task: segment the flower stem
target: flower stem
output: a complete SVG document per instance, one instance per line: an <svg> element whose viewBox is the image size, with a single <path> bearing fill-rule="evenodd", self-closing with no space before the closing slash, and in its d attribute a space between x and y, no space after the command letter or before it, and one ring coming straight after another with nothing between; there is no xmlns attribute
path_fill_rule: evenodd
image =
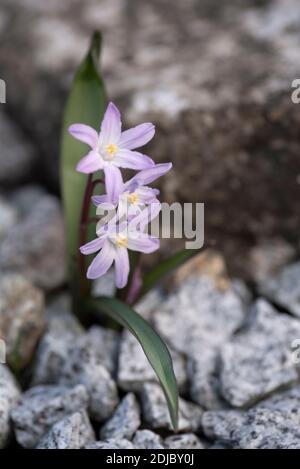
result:
<svg viewBox="0 0 300 469"><path fill-rule="evenodd" d="M79 230L79 242L80 246L84 245L87 241L87 233L89 218L89 213L91 198L93 191L94 186L92 178L92 175L88 175L88 177L83 199L81 214ZM87 283L85 275L85 259L84 257L80 252L79 257L80 281L80 285L81 293L84 297L87 292L88 286L87 288Z"/></svg>

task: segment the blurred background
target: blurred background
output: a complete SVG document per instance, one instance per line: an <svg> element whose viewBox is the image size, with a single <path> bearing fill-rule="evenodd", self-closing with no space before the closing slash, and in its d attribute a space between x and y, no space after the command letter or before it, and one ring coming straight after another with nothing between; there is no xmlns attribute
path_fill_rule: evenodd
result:
<svg viewBox="0 0 300 469"><path fill-rule="evenodd" d="M225 255L230 274L251 280L257 275L258 266L264 269L286 263L297 256L299 236L300 164L300 106L291 102L292 81L300 76L300 6L298 0L254 0L250 3L240 0L225 2L218 0L85 0L0 0L0 78L6 81L6 104L0 104L0 241L0 268L9 269L15 265L45 289L61 284L64 274L63 252L64 248L61 208L56 198L59 194L58 164L60 131L64 103L74 74L87 49L92 31L99 28L103 34L102 69L110 98L120 107L125 119L124 126L151 120L157 124L157 136L147 149L156 162L172 161L175 169L161 181L162 201L205 202L205 242L214 245Z"/></svg>

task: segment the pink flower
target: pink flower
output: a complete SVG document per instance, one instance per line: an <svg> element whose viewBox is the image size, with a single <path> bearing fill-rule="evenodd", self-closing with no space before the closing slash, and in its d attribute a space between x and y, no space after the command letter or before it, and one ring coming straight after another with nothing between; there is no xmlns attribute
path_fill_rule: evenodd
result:
<svg viewBox="0 0 300 469"><path fill-rule="evenodd" d="M155 251L159 248L159 239L144 233L142 230L146 225L150 221L157 216L160 210L160 203L156 203L145 209L135 218L128 222L118 224L115 220L107 224L97 232L98 237L80 248L81 254L88 255L100 251L93 260L88 269L87 276L90 279L95 279L105 274L115 262L115 279L117 288L122 288L126 286L130 268L128 250L131 250L146 253L151 253Z"/></svg>
<svg viewBox="0 0 300 469"><path fill-rule="evenodd" d="M118 217L120 218L125 214L130 216L135 215L146 206L158 202L157 197L160 191L147 186L150 183L167 173L172 167L172 163L156 164L152 167L141 171L125 183L123 181L121 173L111 173L105 180L107 194L92 197L93 202L96 206L100 206L104 210L115 210L118 206Z"/></svg>
<svg viewBox="0 0 300 469"><path fill-rule="evenodd" d="M100 134L90 126L83 124L74 124L69 127L69 133L75 138L89 145L91 149L87 155L80 160L77 166L77 171L88 174L93 173L99 170L104 170L106 176L119 172L118 168L127 168L137 170L142 170L154 166L153 160L149 157L143 154L133 150L142 146L149 142L153 137L156 129L152 123L144 123L125 131L121 132L121 119L120 112L114 104L110 102L107 108L101 126Z"/></svg>

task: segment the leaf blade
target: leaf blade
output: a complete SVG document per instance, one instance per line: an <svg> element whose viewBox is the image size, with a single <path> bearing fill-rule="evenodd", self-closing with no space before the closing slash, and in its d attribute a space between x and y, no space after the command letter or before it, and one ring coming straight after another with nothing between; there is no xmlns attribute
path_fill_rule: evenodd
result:
<svg viewBox="0 0 300 469"><path fill-rule="evenodd" d="M178 418L178 390L171 357L170 353L160 337L148 323L129 306L117 299L105 297L101 297L96 300L92 300L91 305L92 310L106 314L125 327L135 336L140 343L147 357L159 380L164 392L167 401L171 419L175 431L177 430Z"/></svg>
<svg viewBox="0 0 300 469"><path fill-rule="evenodd" d="M107 103L104 85L98 69L98 62L101 46L101 34L96 32L92 38L90 47L75 76L66 104L64 115L61 139L61 146L60 167L62 186L62 194L65 216L68 266L70 285L74 296L78 296L79 284L84 284L88 292L91 284L86 279L80 278L79 265L79 245L80 241L79 231L82 203L87 179L86 175L75 172L78 161L88 152L88 146L74 139L68 132L68 127L75 123L83 123L98 129ZM92 232L93 226L91 226L90 233Z"/></svg>

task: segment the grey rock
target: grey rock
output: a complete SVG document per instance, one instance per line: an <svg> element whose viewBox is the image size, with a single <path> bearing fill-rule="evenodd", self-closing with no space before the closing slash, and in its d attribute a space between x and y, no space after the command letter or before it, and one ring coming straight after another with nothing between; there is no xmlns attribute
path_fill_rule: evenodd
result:
<svg viewBox="0 0 300 469"><path fill-rule="evenodd" d="M2 240L9 229L17 223L18 215L18 213L14 206L8 203L4 198L0 197L0 241Z"/></svg>
<svg viewBox="0 0 300 469"><path fill-rule="evenodd" d="M195 434L191 433L187 433L189 434L176 435L169 437L165 439L165 444L168 449L204 449L205 447L198 437Z"/></svg>
<svg viewBox="0 0 300 469"><path fill-rule="evenodd" d="M35 355L35 359L32 372L32 385L45 384L57 384L60 380L62 371L74 347L74 343L79 336L83 334L83 329L77 320L74 315L70 314L69 297L59 297L46 309L47 331L43 336L39 344Z"/></svg>
<svg viewBox="0 0 300 469"><path fill-rule="evenodd" d="M33 148L29 142L21 133L20 131L13 121L1 110L0 115L0 127L1 131L0 138L1 142L0 163L1 167L0 184L6 184L18 183L27 179L33 166L35 157Z"/></svg>
<svg viewBox="0 0 300 469"><path fill-rule="evenodd" d="M158 379L149 363L141 346L135 337L129 332L125 330L123 332L120 347L118 371L118 384L120 388L126 391L140 391L142 388L145 382L158 382ZM181 354L171 349L170 350L173 360L174 370L180 390L186 389L187 377L185 366L185 361Z"/></svg>
<svg viewBox="0 0 300 469"><path fill-rule="evenodd" d="M111 417L118 403L118 394L116 385L110 374L104 366L96 351L90 347L90 342L86 339L86 335L78 338L69 357L61 371L61 382L68 385L83 384L87 390L89 397L89 410L91 418L97 421L101 422Z"/></svg>
<svg viewBox="0 0 300 469"><path fill-rule="evenodd" d="M87 345L94 349L100 363L113 375L116 373L117 361L118 361L119 339L119 334L115 331L98 326L92 326L85 337L86 339Z"/></svg>
<svg viewBox="0 0 300 469"><path fill-rule="evenodd" d="M34 205L32 210L27 217L9 230L6 237L0 245L0 270L5 271L16 271L23 274L36 285L46 290L50 290L57 287L61 286L65 280L65 256L64 233L64 226L62 214L58 200L52 196L45 196L39 202Z"/></svg>
<svg viewBox="0 0 300 469"><path fill-rule="evenodd" d="M153 312L157 309L162 302L164 298L163 294L162 293L158 288L155 288L150 291L140 300L134 305L134 309L145 319L151 320L150 319L151 317Z"/></svg>
<svg viewBox="0 0 300 469"><path fill-rule="evenodd" d="M21 395L19 387L14 377L6 365L0 363L0 449L4 448L8 442L10 438L12 433L11 422L11 413L18 403Z"/></svg>
<svg viewBox="0 0 300 469"><path fill-rule="evenodd" d="M18 212L21 217L27 216L33 209L35 204L39 202L41 198L45 197L47 194L45 190L42 186L30 184L15 189L11 195L11 198L13 205Z"/></svg>
<svg viewBox="0 0 300 469"><path fill-rule="evenodd" d="M115 296L116 289L115 282L115 276L114 269L110 269L106 274L99 278L94 281L92 287L92 294L97 297L98 296L103 296L103 295L111 297Z"/></svg>
<svg viewBox="0 0 300 469"><path fill-rule="evenodd" d="M300 433L299 429L300 417L299 407L300 393L299 387L297 387L278 395L264 401L255 407L247 411L211 411L203 413L202 426L207 437L212 438L216 438L225 444L235 448L246 449L300 449Z"/></svg>
<svg viewBox="0 0 300 469"><path fill-rule="evenodd" d="M82 410L64 418L55 424L49 432L40 442L37 447L37 449L82 449L88 444L92 444L95 440L95 436L86 412Z"/></svg>
<svg viewBox="0 0 300 469"><path fill-rule="evenodd" d="M36 446L41 439L50 429L53 425L64 417L75 412L86 408L88 403L88 397L84 386L77 386L73 388L69 388L61 386L49 386L38 386L30 389L23 394L21 402L12 412L12 419L17 440L20 445L26 448L32 448Z"/></svg>
<svg viewBox="0 0 300 469"><path fill-rule="evenodd" d="M90 449L94 450L101 449L107 449L105 450L112 449L135 449L133 445L129 440L125 439L110 439L106 441L98 441L95 443L86 446L85 449Z"/></svg>
<svg viewBox="0 0 300 469"><path fill-rule="evenodd" d="M221 383L222 394L227 401L234 407L247 407L271 393L287 386L297 383L298 379L298 375L295 367L291 361L291 351L287 348L278 347L278 341L266 338L266 342L260 345L252 343L241 343L227 344L222 351L222 362Z"/></svg>
<svg viewBox="0 0 300 469"><path fill-rule="evenodd" d="M246 329L238 334L231 343L223 346L221 351L220 378L221 394L233 407L246 407L266 397L273 392L294 384L298 381L297 364L292 361L292 344L295 339L300 338L300 322L287 315L280 314L269 304L264 300L258 300L255 304Z"/></svg>
<svg viewBox="0 0 300 469"><path fill-rule="evenodd" d="M249 254L250 260L249 268L253 279L260 284L260 283L265 281L269 278L274 276L277 272L279 270L292 261L295 256L295 248L282 238L272 238L268 237L267 239L259 241L257 245L252 248Z"/></svg>
<svg viewBox="0 0 300 469"><path fill-rule="evenodd" d="M300 285L299 281L300 269L300 262L296 262L285 267L276 275L260 283L259 288L260 292L273 302L286 309L291 313L300 318Z"/></svg>
<svg viewBox="0 0 300 469"><path fill-rule="evenodd" d="M2 276L0 283L0 336L5 340L6 346L7 361L10 366L17 370L25 367L31 360L37 343L45 328L44 307L44 297L42 292L33 286L26 278L21 275L15 274L7 274Z"/></svg>
<svg viewBox="0 0 300 469"><path fill-rule="evenodd" d="M145 383L141 396L143 415L144 420L151 429L167 429L172 430L169 413L165 397L161 387L157 384ZM179 414L178 429L182 432L190 432L198 431L200 426L203 411L200 407L183 399L179 398Z"/></svg>
<svg viewBox="0 0 300 469"><path fill-rule="evenodd" d="M131 440L134 434L139 427L141 423L140 414L140 410L139 405L135 396L133 393L128 393L122 400L111 419L107 421L101 430L100 435L101 440L124 438Z"/></svg>
<svg viewBox="0 0 300 469"><path fill-rule="evenodd" d="M134 447L138 449L165 449L162 438L157 434L152 431L148 430L140 430L138 431L137 431L134 437L133 442Z"/></svg>
<svg viewBox="0 0 300 469"><path fill-rule="evenodd" d="M198 354L188 358L188 364L187 368L190 385L190 395L193 401L197 403L203 408L211 410L221 409L227 406L220 393L219 366L220 357L219 356L219 347L212 347L210 343L206 343L204 340L199 343Z"/></svg>
<svg viewBox="0 0 300 469"><path fill-rule="evenodd" d="M241 300L231 288L224 291L217 289L212 279L206 277L190 278L180 289L169 297L157 310L154 316L155 324L156 328L169 343L177 350L192 356L197 355L201 341L205 341L213 346L223 343L239 328L245 316L244 306Z"/></svg>

